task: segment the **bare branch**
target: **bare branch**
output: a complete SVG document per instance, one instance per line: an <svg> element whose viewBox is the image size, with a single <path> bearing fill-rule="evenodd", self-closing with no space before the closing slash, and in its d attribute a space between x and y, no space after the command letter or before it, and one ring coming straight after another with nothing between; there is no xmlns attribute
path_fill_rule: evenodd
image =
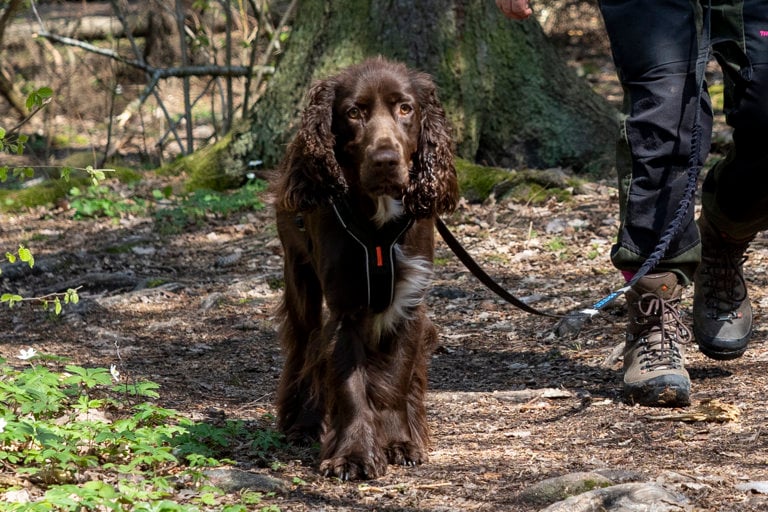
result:
<svg viewBox="0 0 768 512"><path fill-rule="evenodd" d="M132 59L128 59L111 50L98 47L82 41L40 30L36 35L58 43L78 47L87 51L104 56L144 71L159 78L203 76L213 76L238 77L247 76L251 71L247 66L221 66L215 65L187 66L164 68L156 68L144 62ZM256 66L260 74L269 74L274 73L274 66Z"/></svg>
<svg viewBox="0 0 768 512"><path fill-rule="evenodd" d="M266 70L271 68L273 73L275 69L265 65L273 48L276 46L280 36L280 27L285 26L290 18L293 14L298 4L298 0L292 0L279 23L267 48L262 55L260 65L253 67L257 74L255 79L253 80L254 86L257 90L260 85ZM243 113L245 118L245 110Z"/></svg>

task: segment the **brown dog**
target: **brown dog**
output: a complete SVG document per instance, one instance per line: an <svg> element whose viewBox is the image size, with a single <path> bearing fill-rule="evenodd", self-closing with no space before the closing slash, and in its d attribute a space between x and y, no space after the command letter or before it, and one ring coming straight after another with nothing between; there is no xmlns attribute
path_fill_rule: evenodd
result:
<svg viewBox="0 0 768 512"><path fill-rule="evenodd" d="M413 465L426 461L429 438L424 401L429 353L436 340L436 330L426 313L424 300L431 278L434 243L434 216L454 210L459 195L449 130L430 76L380 58L366 61L312 85L299 132L289 146L276 185L276 220L284 251L285 290L279 313L279 336L286 356L277 398L279 425L290 441L321 441L321 472L344 479L375 478L386 473L387 463Z"/></svg>

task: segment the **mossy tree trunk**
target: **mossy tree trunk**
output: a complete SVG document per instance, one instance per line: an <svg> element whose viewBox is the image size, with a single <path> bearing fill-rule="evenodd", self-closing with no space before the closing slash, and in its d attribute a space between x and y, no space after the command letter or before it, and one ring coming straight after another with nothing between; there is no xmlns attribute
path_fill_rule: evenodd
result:
<svg viewBox="0 0 768 512"><path fill-rule="evenodd" d="M548 41L535 20L516 22L505 19L491 0L423 0L418 2L402 0L303 0L300 5L284 55L265 93L253 107L248 130L235 134L230 149L234 161L262 160L267 168L274 166L282 156L285 145L296 128L305 93L312 80L335 73L341 68L370 56L381 54L432 74L438 86L438 93L453 124L459 156L482 163L514 168L570 167L579 170L598 170L610 164L615 140L615 117L613 109L567 66Z"/></svg>

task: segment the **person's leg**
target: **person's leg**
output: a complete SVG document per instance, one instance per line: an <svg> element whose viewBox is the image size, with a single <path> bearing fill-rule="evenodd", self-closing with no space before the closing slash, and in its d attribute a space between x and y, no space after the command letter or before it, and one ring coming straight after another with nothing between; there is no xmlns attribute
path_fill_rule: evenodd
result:
<svg viewBox="0 0 768 512"><path fill-rule="evenodd" d="M703 164L709 149L712 115L707 94L698 97L697 62L700 51L701 10L697 2L686 0L602 0L600 6L610 39L615 65L625 93L622 132L617 148L617 168L619 176L621 226L617 241L612 250L611 260L617 268L630 274L637 270L653 251L661 234L670 224L685 192L690 158L694 145L699 144L697 165ZM678 344L691 336L682 322L677 308L682 294L682 286L690 281L700 258L699 236L691 208L684 218L678 233L653 274L644 277L626 294L629 316L624 353L624 392L628 401L648 405L680 406L689 403L690 379L683 365L682 350ZM693 136L697 108L699 111L699 136Z"/></svg>
<svg viewBox="0 0 768 512"><path fill-rule="evenodd" d="M632 272L640 267L656 246L661 233L668 227L684 194L693 141L694 119L698 101L697 92L696 63L699 50L699 30L701 23L701 11L696 0L602 0L600 6L610 39L618 75L624 90L624 103L621 136L617 145L617 169L619 176L621 227L611 254L612 261L618 269ZM690 282L699 260L699 237L691 210L656 270L675 272L684 284ZM704 94L700 106L699 166L703 164L709 151L712 117L708 94Z"/></svg>
<svg viewBox="0 0 768 512"><path fill-rule="evenodd" d="M742 269L748 244L757 232L768 228L768 146L764 135L768 128L768 12L764 0L744 0L736 3L713 0L713 24L720 28L712 43L715 54L724 71L726 120L733 129L734 143L725 158L716 164L706 177L703 187L702 214L699 220L703 249L702 262L695 275L694 312L694 334L702 352L715 359L733 359L745 353L751 332L752 313Z"/></svg>

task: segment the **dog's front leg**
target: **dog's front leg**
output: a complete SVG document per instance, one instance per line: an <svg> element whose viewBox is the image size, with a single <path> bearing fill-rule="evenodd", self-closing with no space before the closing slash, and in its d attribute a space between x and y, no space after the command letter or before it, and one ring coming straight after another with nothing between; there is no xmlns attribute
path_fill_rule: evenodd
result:
<svg viewBox="0 0 768 512"><path fill-rule="evenodd" d="M332 323L337 326L330 340L326 394L329 415L328 428L323 440L320 469L324 474L344 479L373 479L385 474L387 462L380 437L379 419L369 397L369 385L366 364L366 352L365 325L354 314Z"/></svg>

